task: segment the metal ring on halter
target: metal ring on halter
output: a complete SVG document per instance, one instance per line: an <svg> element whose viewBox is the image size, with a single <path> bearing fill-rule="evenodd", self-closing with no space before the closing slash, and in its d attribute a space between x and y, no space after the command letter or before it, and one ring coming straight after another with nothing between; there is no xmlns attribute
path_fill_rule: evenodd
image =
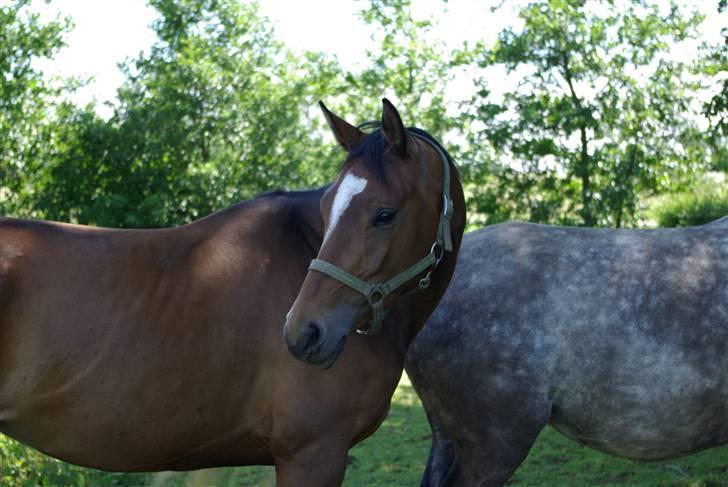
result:
<svg viewBox="0 0 728 487"><path fill-rule="evenodd" d="M375 285L371 287L369 292L366 296L368 303L372 306L378 304L385 299L386 295L385 291L381 285ZM378 299L374 299L375 295L379 297Z"/></svg>
<svg viewBox="0 0 728 487"><path fill-rule="evenodd" d="M435 266L441 261L443 257L445 252L444 247L439 241L435 241L432 246L430 250L431 255L435 256L436 261ZM439 249L439 252L435 251Z"/></svg>

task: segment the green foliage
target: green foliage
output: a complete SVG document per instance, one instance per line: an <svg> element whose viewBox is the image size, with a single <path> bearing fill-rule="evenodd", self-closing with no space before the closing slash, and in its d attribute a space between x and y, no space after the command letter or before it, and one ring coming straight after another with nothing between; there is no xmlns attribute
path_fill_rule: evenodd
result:
<svg viewBox="0 0 728 487"><path fill-rule="evenodd" d="M637 203L642 196L677 189L704 165L723 170L728 166L724 124L725 92L717 93L705 110L713 122L709 146L690 120L695 115L684 65L664 59L668 43L691 36L699 19L674 7L666 12L644 2L607 2L564 0L537 0L525 6L521 13L524 29L505 29L496 44L449 53L441 42L427 40L433 21L413 19L410 0L373 0L362 7L361 17L373 27L369 64L358 72L342 73L336 62L316 53L296 55L275 39L269 23L258 14L256 5L224 0L152 0L160 15L154 26L159 39L149 52L123 65L126 77L113 118L104 121L90 108L51 101L61 91L50 86L32 66L31 59L52 55L60 46L68 24L58 21L42 26L35 15L25 14L26 0L2 8L3 89L0 93L0 210L7 214L122 227L167 226L186 222L266 190L315 186L332 179L339 156L324 131L314 101L324 99L345 116L362 121L379 112L381 96L393 97L407 120L445 138L451 151L462 164L473 224L478 225L517 218L566 224L621 225L634 222ZM494 100L482 79L475 82L481 87L458 121L447 113L445 89L456 67L490 69L497 65L521 76L521 81L502 101ZM725 49L709 50L699 70L710 77L725 69Z"/></svg>
<svg viewBox="0 0 728 487"><path fill-rule="evenodd" d="M693 187L688 191L660 196L647 211L647 216L661 227L679 227L701 225L728 215L728 187L723 180L719 182L704 182Z"/></svg>
<svg viewBox="0 0 728 487"><path fill-rule="evenodd" d="M42 188L35 207L45 217L107 226L126 227L168 226L191 221L240 200L270 189L313 186L331 178L334 166L323 164L331 150L320 141L320 133L306 110L325 92L335 66L318 54L295 55L274 38L269 22L258 15L257 6L228 0L198 2L194 1L152 0L160 16L153 26L159 39L150 52L122 66L128 80L118 93L119 103L114 116L107 122L96 117L91 108L80 110L68 105L59 107L54 156L45 167Z"/></svg>
<svg viewBox="0 0 728 487"><path fill-rule="evenodd" d="M69 29L69 22L58 20L43 24L38 15L29 13L28 8L29 0L14 0L0 6L0 212L7 213L27 209L27 196L34 191L30 177L43 159L47 138L47 111L51 98L62 93L60 88L51 86L34 64L37 59L52 57L63 45L62 35Z"/></svg>
<svg viewBox="0 0 728 487"><path fill-rule="evenodd" d="M0 434L0 485L7 487L26 487L87 486L91 487L100 485L109 486L135 486L146 484L149 474L126 474L110 473L74 466L57 460L36 451Z"/></svg>
<svg viewBox="0 0 728 487"><path fill-rule="evenodd" d="M419 126L440 137L452 126L452 121L446 114L445 86L451 77L446 52L443 44L425 40L432 25L430 20L416 20L412 15L411 0L371 0L360 12L361 18L372 27L372 41L376 47L367 51L368 65L359 72L345 74L343 90L346 95L344 113L350 114L362 121L371 119L373 114L381 113L381 100L384 95L390 97L404 118L406 124Z"/></svg>
<svg viewBox="0 0 728 487"><path fill-rule="evenodd" d="M497 67L521 80L505 94L502 104L493 100L489 90L483 87L466 107L463 124L469 127L470 160L491 162L471 169L475 210L495 216L484 221L519 218L554 223L618 226L634 221L638 196L677 187L699 169L706 143L690 115L695 84L687 77L688 65L668 59L667 52L671 44L693 36L701 17L673 6L665 13L657 5L641 1L536 0L523 7L520 12L523 28L509 28L500 33L494 47L479 45L460 54L461 62L476 63L488 73ZM490 186L496 193L484 198L479 187ZM486 87L485 77L477 83Z"/></svg>
<svg viewBox="0 0 728 487"><path fill-rule="evenodd" d="M713 95L704 105L704 113L710 122L709 137L713 148L712 165L714 169L728 171L728 27L723 27L720 32L724 40L716 46L704 45L705 56L698 62L698 72L704 75L710 80L717 80L713 85ZM721 1L718 8L719 13L724 12L726 8L726 1Z"/></svg>

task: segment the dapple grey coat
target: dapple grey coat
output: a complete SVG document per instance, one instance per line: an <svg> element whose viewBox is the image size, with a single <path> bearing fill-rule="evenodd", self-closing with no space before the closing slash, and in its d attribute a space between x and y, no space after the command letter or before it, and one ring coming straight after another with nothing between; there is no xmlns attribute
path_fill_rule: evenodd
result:
<svg viewBox="0 0 728 487"><path fill-rule="evenodd" d="M681 456L728 441L728 217L707 225L685 229L625 230L571 228L519 223L496 225L465 235L453 281L440 304L409 350L407 370L423 402L433 429L433 445L422 485L502 485L526 456L538 433L548 424L577 441L604 452L632 459L655 460Z"/></svg>

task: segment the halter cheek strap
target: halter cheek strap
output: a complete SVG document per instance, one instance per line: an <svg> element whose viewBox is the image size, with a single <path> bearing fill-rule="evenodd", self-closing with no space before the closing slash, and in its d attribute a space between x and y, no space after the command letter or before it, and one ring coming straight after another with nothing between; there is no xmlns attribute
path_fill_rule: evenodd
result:
<svg viewBox="0 0 728 487"><path fill-rule="evenodd" d="M367 282L328 262L320 259L313 259L310 264L309 269L322 273L344 284L365 296L372 310L372 319L368 327L364 329L356 329L357 333L364 335L373 335L379 332L382 326L385 314L384 302L387 296L412 279L427 271L426 275L420 279L417 286L407 292L417 292L428 288L431 281L431 275L441 260L445 252L451 252L453 248L451 233L451 219L454 212L453 205L450 195L450 167L446 156L438 146L416 133L410 133L435 148L443 164L443 208L439 218L436 238L428 254L406 270L383 282Z"/></svg>

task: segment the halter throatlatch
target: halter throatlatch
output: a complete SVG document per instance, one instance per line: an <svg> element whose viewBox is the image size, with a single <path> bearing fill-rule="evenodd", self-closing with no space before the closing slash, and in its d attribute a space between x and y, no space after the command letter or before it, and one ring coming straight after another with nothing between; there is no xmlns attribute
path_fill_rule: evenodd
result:
<svg viewBox="0 0 728 487"><path fill-rule="evenodd" d="M453 205L450 195L450 167L446 156L440 148L425 138L415 133L410 134L426 142L435 148L443 164L443 207L439 219L436 238L428 254L408 269L383 282L374 283L365 281L326 261L319 259L312 259L308 270L315 270L343 283L347 286L364 295L372 309L372 319L368 327L363 329L356 329L357 333L364 335L373 335L379 332L382 326L385 314L384 302L387 296L412 279L427 271L426 275L420 279L416 287L407 292L414 292L424 290L428 288L431 282L431 275L440 262L446 251L451 252L453 248L450 226L452 216L454 212Z"/></svg>

